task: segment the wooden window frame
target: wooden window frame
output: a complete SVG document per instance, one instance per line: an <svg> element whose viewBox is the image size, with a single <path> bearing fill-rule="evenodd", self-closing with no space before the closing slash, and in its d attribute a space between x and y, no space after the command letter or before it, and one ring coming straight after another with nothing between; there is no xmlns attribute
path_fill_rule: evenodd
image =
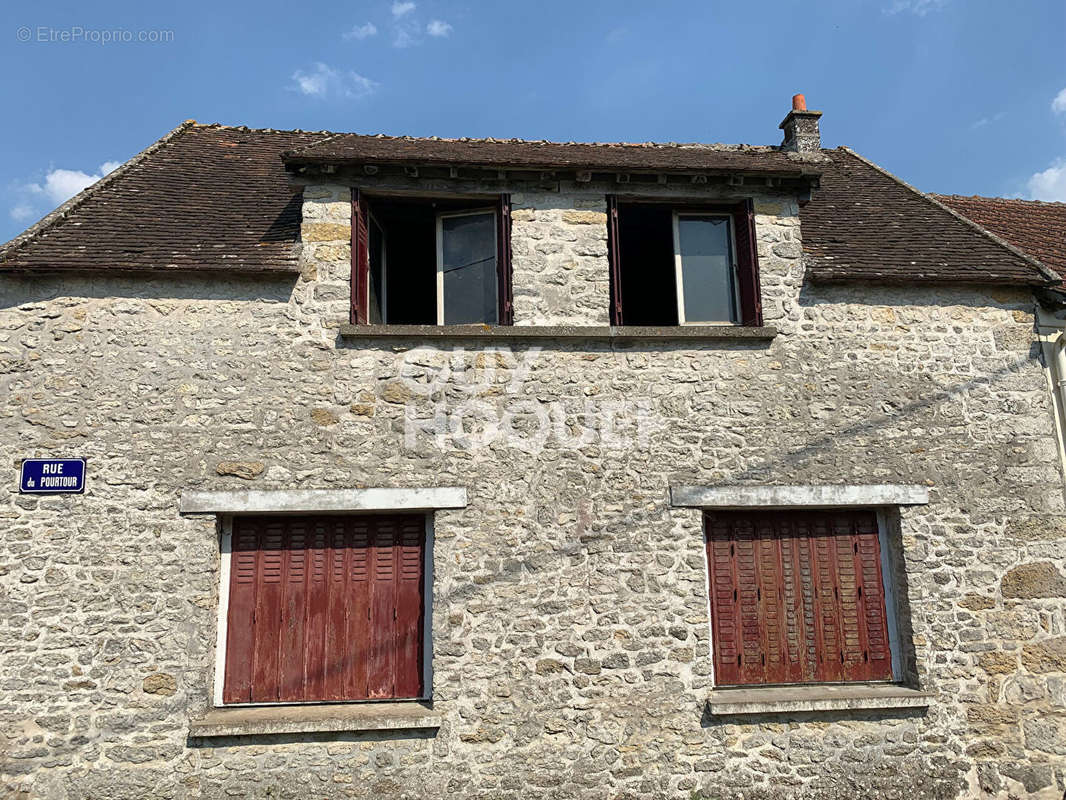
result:
<svg viewBox="0 0 1066 800"><path fill-rule="evenodd" d="M501 317L500 292L501 271L499 262L500 258L500 221L498 207L485 207L452 212L440 212L435 215L436 254L436 325L445 325L444 269L443 264L443 224L445 219L469 216L478 216L491 214L493 218L493 233L494 237L493 248L496 255L495 273L497 282L496 293L496 317L498 321ZM484 324L482 323L466 323L470 324Z"/></svg>
<svg viewBox="0 0 1066 800"><path fill-rule="evenodd" d="M367 226L368 258L370 249L369 245L371 232L370 225L376 226L382 238L381 245L382 258L381 291L380 301L381 307L381 324L388 324L387 314L388 286L388 276L387 265L388 261L387 250L387 241L384 236L384 230L372 212L368 210L367 217L368 222ZM369 320L369 273L368 271L367 288L367 315Z"/></svg>
<svg viewBox="0 0 1066 800"><path fill-rule="evenodd" d="M437 197L452 199L468 199L473 203L483 200L490 204L494 200L485 196L469 198L456 194L386 193L368 195L359 188L352 187L350 199L351 207L351 261L349 322L354 325L369 325L369 199L376 197L414 198ZM512 213L511 196L508 192L494 195L495 203L484 210L494 210L496 217L495 233L496 249L497 299L497 319L494 325L509 326L514 325L513 296L513 258L511 242ZM440 224L438 215L437 226L438 230L437 285L437 325L442 325L443 292L440 271ZM485 213L481 210L442 212L440 214ZM383 324L387 324L387 313L383 298L382 314Z"/></svg>
<svg viewBox="0 0 1066 800"><path fill-rule="evenodd" d="M218 605L212 697L213 706L217 708L234 708L293 705L312 706L358 703L403 702L431 701L433 692L432 626L433 622L433 576L434 514L430 511L415 511L410 513L423 514L425 518L423 554L422 666L422 695L414 698L383 699L379 698L333 701L324 700L244 703L225 703L224 692L227 657L229 604L232 569L232 547L234 514L220 515L220 560ZM365 513L370 517L390 512L374 511ZM344 512L349 516L354 512ZM250 516L261 516L257 513Z"/></svg>
<svg viewBox="0 0 1066 800"><path fill-rule="evenodd" d="M715 325L730 326L741 325L741 303L736 246L735 220L732 214L717 212L705 212L674 208L672 212L672 225L675 283L676 289L678 320L678 325ZM729 255L730 259L729 274L732 289L731 308L731 319L725 320L687 321L685 310L683 268L683 259L680 247L680 222L682 218L725 219L729 229Z"/></svg>
<svg viewBox="0 0 1066 800"><path fill-rule="evenodd" d="M906 680L903 659L901 629L898 608L898 584L893 566L889 535L891 527L886 507L859 507L838 510L863 510L875 513L878 538L886 631L889 645L892 678L874 683L902 685ZM722 507L701 509L701 533L704 545L704 571L708 622L708 655L712 687L724 686L751 689L774 686L857 685L864 681L824 682L796 682L780 684L719 684L715 660L716 637L715 633L711 578L712 570L709 553L706 520L709 512L730 510ZM775 512L800 512L816 510L835 510L806 506L774 507ZM731 510L755 512L759 509L752 507L738 507Z"/></svg>
<svg viewBox="0 0 1066 800"><path fill-rule="evenodd" d="M731 203L706 203L690 198L666 198L610 194L606 196L610 307L610 325L623 327L625 315L622 299L622 256L620 239L619 204L656 204L670 206L675 216L679 214L688 215L729 216L731 220L731 240L737 301L738 320L731 322L687 323L694 325L709 325L761 327L763 323L760 272L753 200L749 198ZM679 326L684 324L681 290L678 286ZM674 233L675 281L677 281L677 237Z"/></svg>

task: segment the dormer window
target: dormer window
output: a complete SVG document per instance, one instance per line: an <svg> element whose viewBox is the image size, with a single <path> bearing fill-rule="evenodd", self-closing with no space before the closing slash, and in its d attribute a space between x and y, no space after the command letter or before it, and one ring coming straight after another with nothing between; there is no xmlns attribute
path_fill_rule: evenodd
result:
<svg viewBox="0 0 1066 800"><path fill-rule="evenodd" d="M611 324L658 326L689 325L762 325L761 308L753 216L750 201L730 206L700 206L675 203L623 199L614 196L608 197L609 249L612 290Z"/></svg>
<svg viewBox="0 0 1066 800"><path fill-rule="evenodd" d="M353 189L352 260L353 264L352 323L425 325L512 324L510 239L510 196L463 198L392 196L370 196Z"/></svg>

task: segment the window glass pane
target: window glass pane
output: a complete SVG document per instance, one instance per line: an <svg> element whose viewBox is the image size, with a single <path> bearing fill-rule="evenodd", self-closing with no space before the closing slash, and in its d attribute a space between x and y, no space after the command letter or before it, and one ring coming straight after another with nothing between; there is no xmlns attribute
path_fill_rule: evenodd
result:
<svg viewBox="0 0 1066 800"><path fill-rule="evenodd" d="M385 271L384 240L383 231L372 217L368 224L369 250L369 323L378 324L385 322L383 313L384 303L384 279Z"/></svg>
<svg viewBox="0 0 1066 800"><path fill-rule="evenodd" d="M498 323L495 224L495 212L457 216L442 217L442 251L444 320L444 324Z"/></svg>
<svg viewBox="0 0 1066 800"><path fill-rule="evenodd" d="M736 321L736 303L729 220L723 217L680 216L678 222L678 242L681 258L685 322L725 322Z"/></svg>

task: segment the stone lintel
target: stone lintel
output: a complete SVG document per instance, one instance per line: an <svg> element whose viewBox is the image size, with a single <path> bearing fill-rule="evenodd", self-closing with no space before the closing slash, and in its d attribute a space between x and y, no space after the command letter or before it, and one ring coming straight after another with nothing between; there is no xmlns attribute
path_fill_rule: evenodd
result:
<svg viewBox="0 0 1066 800"><path fill-rule="evenodd" d="M765 687L745 687L714 689L708 699L708 708L713 716L739 716L775 713L795 713L829 711L855 711L885 709L928 708L934 695L896 684L857 684L808 685Z"/></svg>
<svg viewBox="0 0 1066 800"><path fill-rule="evenodd" d="M344 324L338 329L341 337L351 339L427 339L504 340L615 341L770 341L777 335L777 329L769 326L749 327L734 325L646 326L558 326L524 325L506 326L473 325L362 325Z"/></svg>
<svg viewBox="0 0 1066 800"><path fill-rule="evenodd" d="M718 508L789 508L796 507L819 508L907 505L923 505L929 502L928 490L922 485L875 484L869 485L750 486L670 486L671 504L675 507Z"/></svg>
<svg viewBox="0 0 1066 800"><path fill-rule="evenodd" d="M182 493L179 504L179 513L337 513L359 511L395 511L464 508L467 504L467 489L460 487L438 487L434 488L376 488L354 489L192 491Z"/></svg>
<svg viewBox="0 0 1066 800"><path fill-rule="evenodd" d="M442 718L439 714L433 714L431 704L414 701L409 702L329 704L215 708L189 722L189 736L201 738L329 732L366 732L400 730L434 730L440 727Z"/></svg>

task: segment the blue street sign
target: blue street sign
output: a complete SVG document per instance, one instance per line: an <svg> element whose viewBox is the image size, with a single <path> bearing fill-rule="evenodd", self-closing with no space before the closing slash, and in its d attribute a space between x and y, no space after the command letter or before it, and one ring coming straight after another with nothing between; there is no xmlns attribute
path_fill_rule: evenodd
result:
<svg viewBox="0 0 1066 800"><path fill-rule="evenodd" d="M83 493L85 485L85 459L77 458L73 459L26 459L21 463L20 493Z"/></svg>

